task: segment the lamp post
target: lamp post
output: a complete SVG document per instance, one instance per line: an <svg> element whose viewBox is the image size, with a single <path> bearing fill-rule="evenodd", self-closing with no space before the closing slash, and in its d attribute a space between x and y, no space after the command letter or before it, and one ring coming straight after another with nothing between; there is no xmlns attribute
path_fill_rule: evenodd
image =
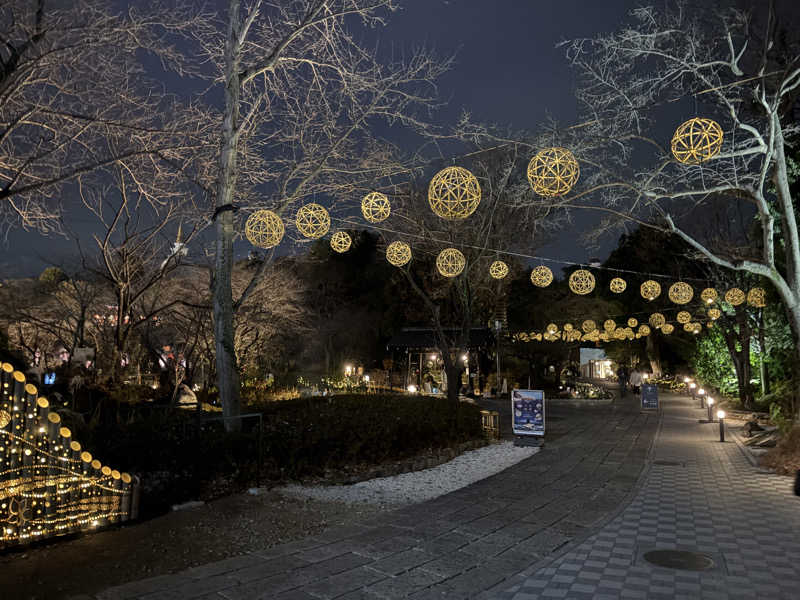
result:
<svg viewBox="0 0 800 600"><path fill-rule="evenodd" d="M693 400L695 399L695 393L696 383L692 382L691 382L689 384L689 391Z"/></svg>
<svg viewBox="0 0 800 600"><path fill-rule="evenodd" d="M494 322L494 327L496 334L496 359L497 365L496 388L496 396L500 396L500 332L502 328L502 323L498 318Z"/></svg>
<svg viewBox="0 0 800 600"><path fill-rule="evenodd" d="M718 410L717 415L719 422L719 428L720 442L725 442L724 427L725 410Z"/></svg>
<svg viewBox="0 0 800 600"><path fill-rule="evenodd" d="M714 399L710 396L707 400L708 416L708 421L710 422L714 422L712 412L712 407L714 403Z"/></svg>
<svg viewBox="0 0 800 600"><path fill-rule="evenodd" d="M698 394L700 397L700 407L703 408L705 407L704 400L705 391L702 387L698 389Z"/></svg>

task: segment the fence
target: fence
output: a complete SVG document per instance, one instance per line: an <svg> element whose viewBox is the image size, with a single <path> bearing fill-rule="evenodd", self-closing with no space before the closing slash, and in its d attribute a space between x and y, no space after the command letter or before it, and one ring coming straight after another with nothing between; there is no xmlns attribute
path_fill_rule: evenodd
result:
<svg viewBox="0 0 800 600"><path fill-rule="evenodd" d="M102 464L71 437L71 431L62 425L60 416L49 409L48 400L37 395L37 387L25 381L25 376L7 363L0 363L0 529L0 548L22 544L49 537L94 529L135 518L138 511L138 479Z"/></svg>

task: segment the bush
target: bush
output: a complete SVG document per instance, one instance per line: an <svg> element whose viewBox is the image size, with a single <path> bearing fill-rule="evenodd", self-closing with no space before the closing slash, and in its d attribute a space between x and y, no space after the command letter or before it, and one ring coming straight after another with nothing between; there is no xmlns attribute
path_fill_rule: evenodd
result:
<svg viewBox="0 0 800 600"><path fill-rule="evenodd" d="M769 450L760 460L761 465L773 469L779 474L792 475L796 473L800 468L800 427L794 427L785 435L781 438L776 447Z"/></svg>

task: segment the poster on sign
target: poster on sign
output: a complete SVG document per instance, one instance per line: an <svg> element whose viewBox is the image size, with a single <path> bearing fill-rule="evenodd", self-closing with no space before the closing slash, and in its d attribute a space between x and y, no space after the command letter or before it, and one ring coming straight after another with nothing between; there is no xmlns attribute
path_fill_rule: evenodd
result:
<svg viewBox="0 0 800 600"><path fill-rule="evenodd" d="M658 389L657 385L651 384L643 384L641 387L641 399L642 409L648 410L658 410Z"/></svg>
<svg viewBox="0 0 800 600"><path fill-rule="evenodd" d="M545 430L545 405L544 392L541 390L513 390L511 394L512 408L512 426L514 435L523 435L544 436Z"/></svg>

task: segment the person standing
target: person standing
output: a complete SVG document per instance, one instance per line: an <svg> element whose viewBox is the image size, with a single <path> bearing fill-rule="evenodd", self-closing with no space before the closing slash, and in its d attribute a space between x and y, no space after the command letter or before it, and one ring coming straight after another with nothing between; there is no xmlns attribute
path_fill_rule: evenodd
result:
<svg viewBox="0 0 800 600"><path fill-rule="evenodd" d="M617 369L617 374L619 382L620 392L620 396L621 398L625 396L627 392L628 378L628 370L626 366L622 365Z"/></svg>
<svg viewBox="0 0 800 600"><path fill-rule="evenodd" d="M642 374L638 367L634 367L634 368L630 375L630 383L633 390L634 395L638 396L640 393L642 381L643 379Z"/></svg>

